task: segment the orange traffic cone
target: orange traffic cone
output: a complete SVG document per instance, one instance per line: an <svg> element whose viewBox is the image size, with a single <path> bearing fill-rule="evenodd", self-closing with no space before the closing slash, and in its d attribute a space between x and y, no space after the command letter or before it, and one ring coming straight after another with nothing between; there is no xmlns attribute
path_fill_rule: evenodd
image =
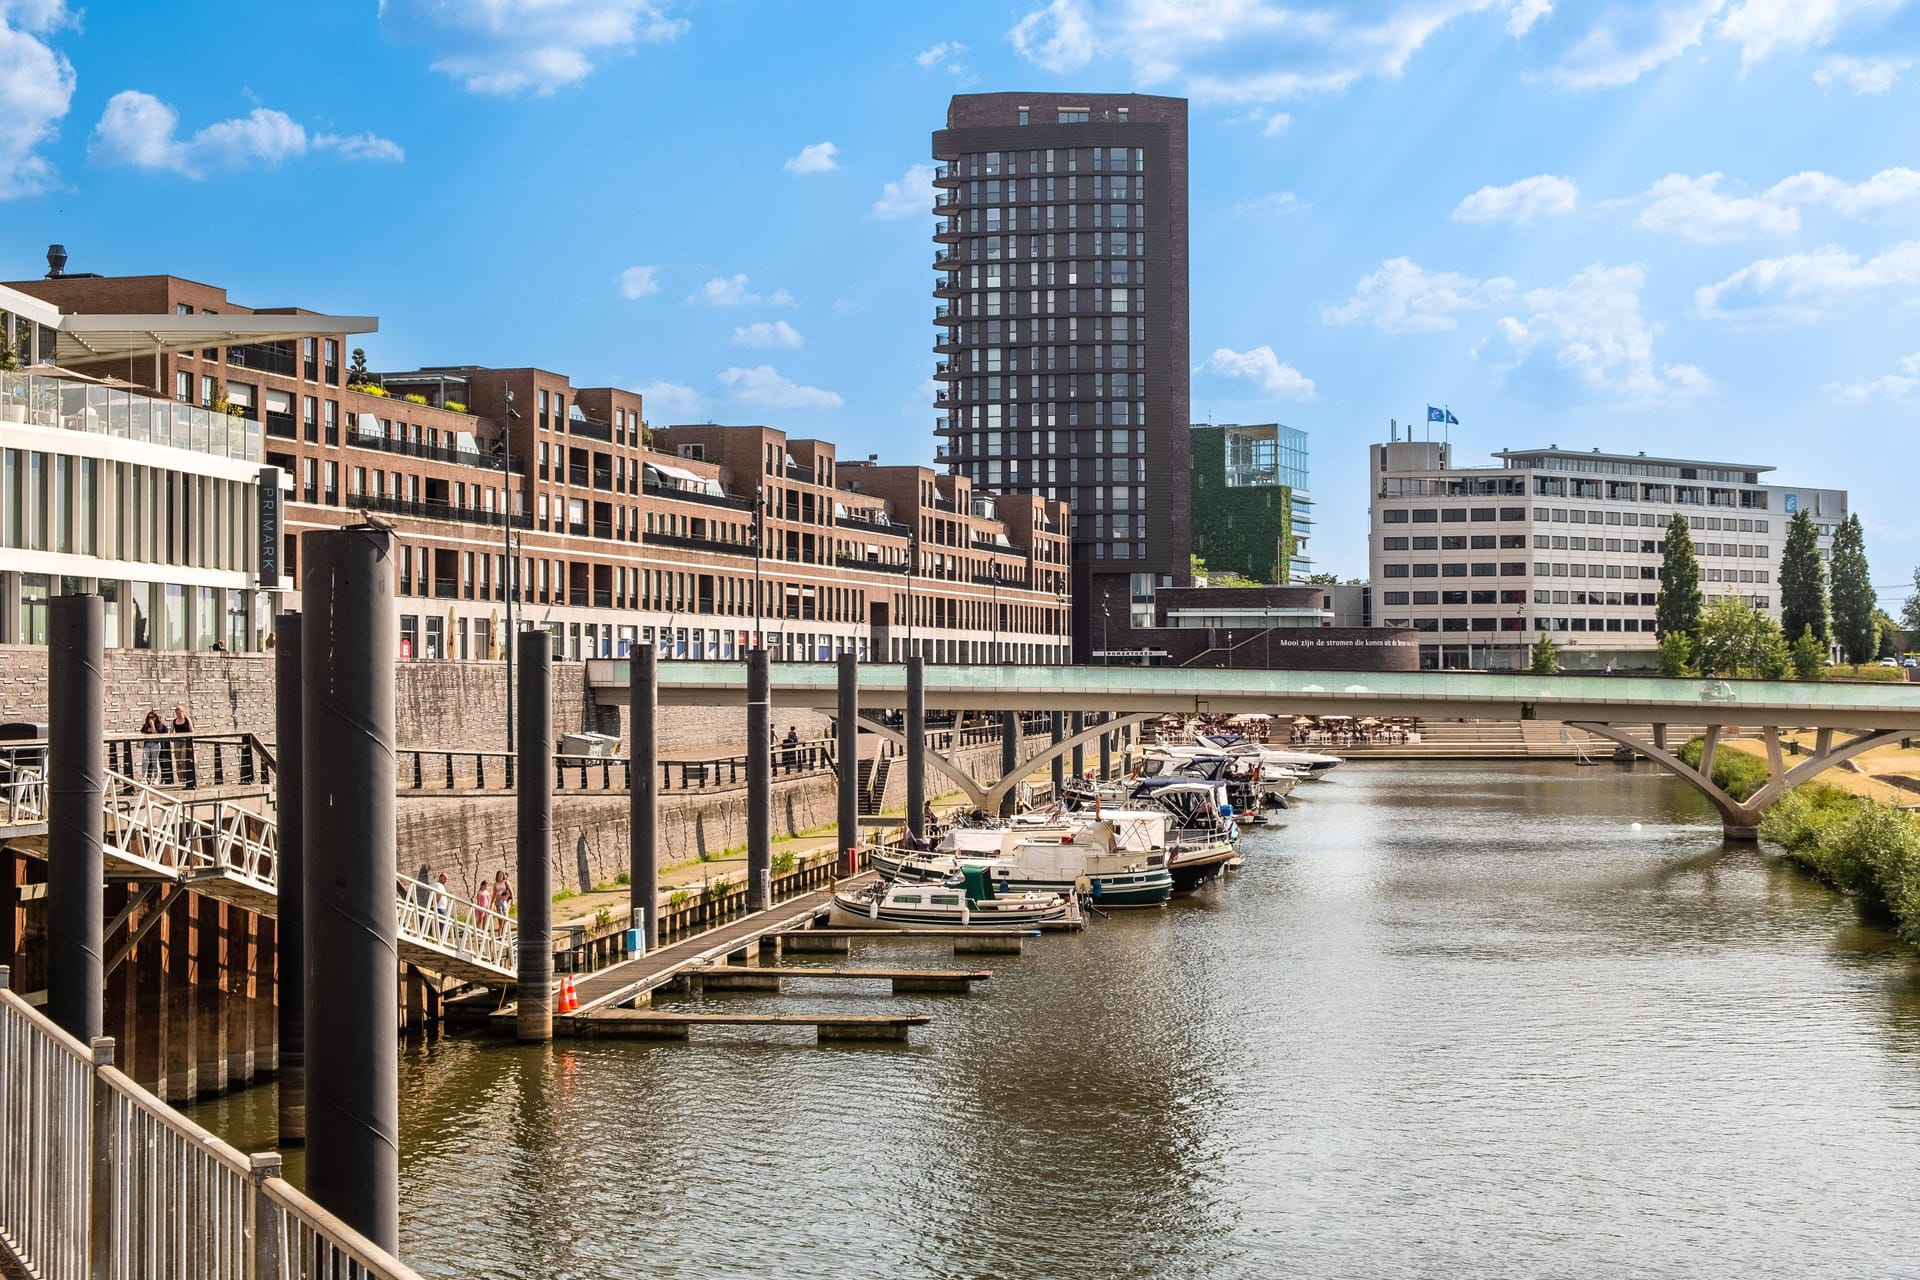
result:
<svg viewBox="0 0 1920 1280"><path fill-rule="evenodd" d="M563 979L558 996L556 1012L564 1014L572 1011L578 1006L572 976L567 974Z"/></svg>
<svg viewBox="0 0 1920 1280"><path fill-rule="evenodd" d="M579 1003L575 981L572 975L568 975L566 983L566 1012L576 1011L579 1007Z"/></svg>

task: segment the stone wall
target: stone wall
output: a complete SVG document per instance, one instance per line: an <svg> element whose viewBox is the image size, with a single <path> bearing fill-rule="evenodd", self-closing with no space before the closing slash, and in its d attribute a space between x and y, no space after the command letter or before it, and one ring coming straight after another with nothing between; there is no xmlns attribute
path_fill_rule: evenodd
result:
<svg viewBox="0 0 1920 1280"><path fill-rule="evenodd" d="M170 720L174 706L184 706L201 733L255 732L273 740L275 657L271 654L184 653L115 648L105 652L105 723L109 733L137 733L146 711L155 708ZM501 662L403 662L396 667L396 714L398 745L505 750L505 666ZM661 708L659 750L664 754L735 754L745 746L745 708ZM0 645L0 722L47 720L47 657L43 645ZM586 730L624 736L625 709L595 707L585 683L584 663L560 662L554 665L554 727L556 735ZM819 713L781 710L778 733L795 724L804 739L825 736L828 719Z"/></svg>

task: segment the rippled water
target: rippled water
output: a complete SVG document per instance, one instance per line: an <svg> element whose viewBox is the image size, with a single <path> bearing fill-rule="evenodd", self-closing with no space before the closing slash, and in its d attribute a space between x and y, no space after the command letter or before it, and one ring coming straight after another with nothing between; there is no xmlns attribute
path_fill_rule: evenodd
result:
<svg viewBox="0 0 1920 1280"><path fill-rule="evenodd" d="M1706 807L1658 773L1548 766L1351 766L1301 789L1284 829L1249 834L1243 873L1165 912L1102 921L1084 936L1042 938L971 997L885 995L873 984L791 983L784 1009L930 1009L936 1017L909 1048L816 1049L807 1034L741 1032L714 1044L563 1043L548 1050L455 1040L407 1054L403 1068L403 1254L427 1276L1312 1277L1385 1276L1920 1276L1920 966L1885 933L1860 926L1845 903L1750 849L1723 847ZM204 1107L202 1117L240 1140L271 1129L270 1089ZM946 948L871 943L854 961L953 964ZM767 996L714 996L729 1009L770 1005Z"/></svg>

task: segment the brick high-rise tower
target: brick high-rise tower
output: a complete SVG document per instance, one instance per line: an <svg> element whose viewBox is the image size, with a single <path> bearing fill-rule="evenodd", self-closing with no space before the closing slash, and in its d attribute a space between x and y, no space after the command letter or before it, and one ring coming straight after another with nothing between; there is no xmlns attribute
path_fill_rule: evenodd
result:
<svg viewBox="0 0 1920 1280"><path fill-rule="evenodd" d="M1133 627L1151 624L1154 587L1185 583L1189 576L1188 443L1189 404L1187 102L1154 96L999 93L955 96L931 149L936 160L936 372L945 460L981 490L1038 494L1072 503L1075 652L1079 661L1134 645Z"/></svg>

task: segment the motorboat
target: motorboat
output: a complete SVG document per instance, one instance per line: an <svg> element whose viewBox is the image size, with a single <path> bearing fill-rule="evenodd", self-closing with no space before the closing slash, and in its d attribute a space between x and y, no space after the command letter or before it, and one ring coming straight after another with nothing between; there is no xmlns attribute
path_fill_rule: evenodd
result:
<svg viewBox="0 0 1920 1280"><path fill-rule="evenodd" d="M1176 894L1190 894L1228 869L1237 861L1238 825L1226 784L1216 780L1163 778L1138 780L1130 803L1134 808L1107 812L1106 816L1122 831L1146 805L1159 817L1158 846L1167 850L1169 869L1174 878Z"/></svg>
<svg viewBox="0 0 1920 1280"><path fill-rule="evenodd" d="M1076 821L1062 815L1046 825L952 828L933 852L916 852L876 848L867 850L869 864L884 876L904 882L941 882L957 871L977 866L987 867L996 892L1078 893L1081 899L1105 909L1158 906L1168 901L1175 887L1166 848L1127 848L1116 841L1114 823L1104 818Z"/></svg>
<svg viewBox="0 0 1920 1280"><path fill-rule="evenodd" d="M1256 756L1264 763L1285 767L1310 778L1321 777L1345 762L1341 757L1257 743L1237 735L1223 734L1194 734L1195 748Z"/></svg>
<svg viewBox="0 0 1920 1280"><path fill-rule="evenodd" d="M829 924L837 928L890 928L921 929L1030 927L1074 920L1079 914L1071 894L1026 891L1002 892L994 885L985 866L970 864L935 882L878 881L850 889L836 889L830 898Z"/></svg>
<svg viewBox="0 0 1920 1280"><path fill-rule="evenodd" d="M1262 810L1286 807L1286 800L1302 776L1277 766L1266 765L1249 756L1214 752L1189 751L1178 754L1155 751L1142 758L1138 778L1180 778L1220 781L1227 785L1229 799L1248 823L1259 824Z"/></svg>

